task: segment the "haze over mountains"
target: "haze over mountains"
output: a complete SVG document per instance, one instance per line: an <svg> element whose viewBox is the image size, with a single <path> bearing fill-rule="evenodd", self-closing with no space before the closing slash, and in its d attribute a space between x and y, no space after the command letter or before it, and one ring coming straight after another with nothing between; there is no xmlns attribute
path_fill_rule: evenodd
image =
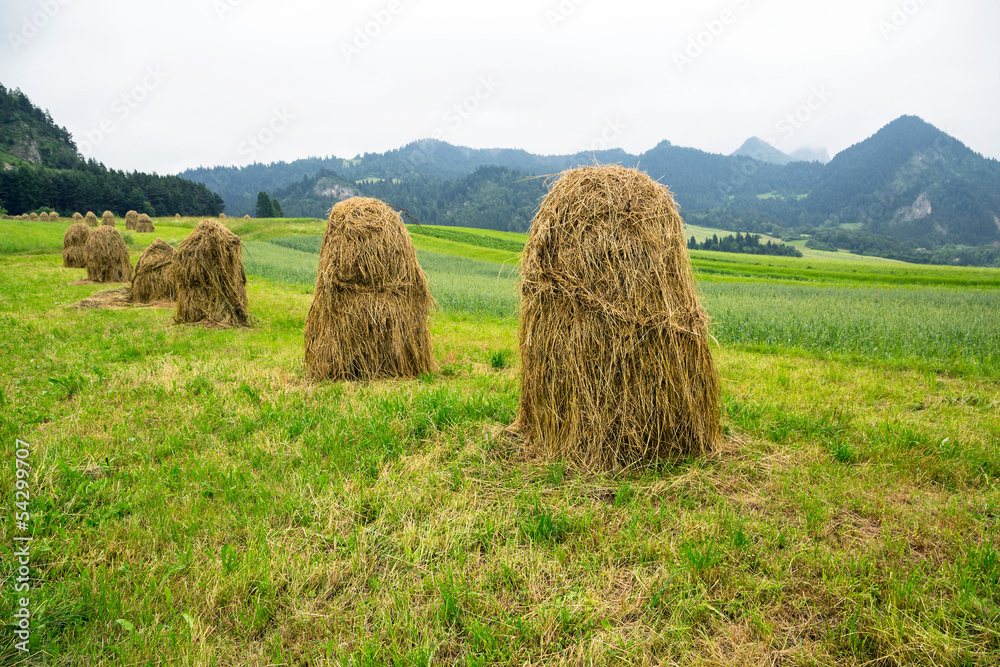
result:
<svg viewBox="0 0 1000 667"><path fill-rule="evenodd" d="M667 140L639 156L616 150L545 157L516 149L469 149L434 140L422 140L383 154L366 154L350 160L332 157L244 167L197 168L180 174L221 194L233 216L251 212L258 191L264 190L280 199L287 214L323 217L337 197L369 193L422 214L421 222L432 224L461 224L524 231L531 218L522 214L533 209L544 194L543 179L535 179L536 187L518 184L596 160L640 167L671 188L687 220L725 229L777 233L835 227L851 227L929 248L950 244L980 245L1000 242L1000 162L979 155L955 139L915 116L903 116L825 163L788 156L760 140L751 139L735 155L725 156L673 145ZM487 225L468 211L521 212ZM824 155L803 152L796 157L821 159Z"/></svg>

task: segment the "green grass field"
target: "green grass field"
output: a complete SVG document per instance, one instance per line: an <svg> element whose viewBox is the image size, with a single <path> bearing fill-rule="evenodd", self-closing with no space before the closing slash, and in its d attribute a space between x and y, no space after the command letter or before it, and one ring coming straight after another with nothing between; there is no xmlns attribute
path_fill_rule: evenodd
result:
<svg viewBox="0 0 1000 667"><path fill-rule="evenodd" d="M723 382L725 444L707 458L675 460L610 476L527 457L502 431L517 417L519 387L516 235L467 229L412 235L438 307L431 320L439 371L412 381L334 384L309 382L303 371L302 332L312 295L323 223L227 220L243 239L254 328L235 331L173 326L169 309L84 310L67 307L105 287L75 284L85 271L60 267L62 223L0 222L0 416L5 472L0 481L4 517L15 516L15 439L30 443L31 660L14 649L15 524L3 520L0 665L17 665L983 665L1000 663L1000 271L812 258L795 259L694 252L699 291L713 319L716 359ZM129 233L132 260L157 236L178 243L197 221L163 219L154 234Z"/></svg>

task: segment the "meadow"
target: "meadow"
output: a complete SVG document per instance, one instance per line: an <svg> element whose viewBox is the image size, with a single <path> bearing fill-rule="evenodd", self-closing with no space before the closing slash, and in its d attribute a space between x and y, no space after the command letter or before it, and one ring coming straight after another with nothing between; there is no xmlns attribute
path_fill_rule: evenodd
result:
<svg viewBox="0 0 1000 667"><path fill-rule="evenodd" d="M30 443L32 658L13 649L14 522L3 521L0 665L994 665L1000 663L1000 280L1000 270L916 266L841 258L770 258L693 252L700 294L712 317L717 365L723 380L724 444L708 458L675 460L611 475L533 459L504 430L517 416L520 371L517 353L517 253L524 236L482 230L414 229L412 236L438 306L431 321L439 370L416 380L365 384L310 382L303 371L302 333L311 298L323 225L315 221L226 221L244 240L253 328L235 331L174 326L163 309L94 310L69 307L105 287L75 284L85 271L60 267L63 224L0 221L0 419L5 471L0 486L4 517L14 515L14 441ZM154 238L179 242L197 220L161 219L154 234L127 233L133 261Z"/></svg>

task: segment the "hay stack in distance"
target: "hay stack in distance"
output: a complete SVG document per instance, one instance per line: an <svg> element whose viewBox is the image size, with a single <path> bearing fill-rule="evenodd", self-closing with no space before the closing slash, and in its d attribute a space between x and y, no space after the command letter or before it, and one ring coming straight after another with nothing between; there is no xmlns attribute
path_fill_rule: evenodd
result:
<svg viewBox="0 0 1000 667"><path fill-rule="evenodd" d="M175 323L197 323L217 326L238 327L251 325L246 288L246 280L241 253L242 247L240 239L217 221L205 220L180 244L174 259L172 275L177 288L177 307L174 319Z"/></svg>
<svg viewBox="0 0 1000 667"><path fill-rule="evenodd" d="M125 230L136 230L136 226L138 221L139 215L135 210L130 210L126 213L125 220Z"/></svg>
<svg viewBox="0 0 1000 667"><path fill-rule="evenodd" d="M72 217L73 222L75 223L84 221L84 217L78 212L75 212Z"/></svg>
<svg viewBox="0 0 1000 667"><path fill-rule="evenodd" d="M93 228L99 226L98 220L96 216L92 211L88 211L85 216L85 221L88 226Z"/></svg>
<svg viewBox="0 0 1000 667"><path fill-rule="evenodd" d="M90 231L89 227L82 223L74 223L68 228L64 234L63 253L63 266L69 268L87 268L86 255L86 246Z"/></svg>
<svg viewBox="0 0 1000 667"><path fill-rule="evenodd" d="M136 264L132 284L132 301L138 303L150 303L160 301L173 301L176 297L176 285L173 279L172 270L175 251L169 244L158 238L142 253Z"/></svg>
<svg viewBox="0 0 1000 667"><path fill-rule="evenodd" d="M522 258L520 348L522 363L522 392L518 427L534 451L546 457L569 459L588 469L609 470L677 455L705 454L719 439L718 379L711 354L707 315L698 302L681 219L669 190L638 170L613 165L568 170L555 182L535 218Z"/></svg>
<svg viewBox="0 0 1000 667"><path fill-rule="evenodd" d="M132 277L132 267L130 262L128 248L121 234L115 227L102 225L89 233L86 245L86 255L88 279L94 282L130 282Z"/></svg>
<svg viewBox="0 0 1000 667"><path fill-rule="evenodd" d="M33 221L39 221L39 216L35 212L31 212L28 217L28 220Z"/></svg>
<svg viewBox="0 0 1000 667"><path fill-rule="evenodd" d="M180 219L181 217L182 216L178 213L175 214L175 219Z"/></svg>
<svg viewBox="0 0 1000 667"><path fill-rule="evenodd" d="M219 218L221 220L226 220L227 218L227 217L224 213L220 213Z"/></svg>
<svg viewBox="0 0 1000 667"><path fill-rule="evenodd" d="M116 227L115 217L113 213L107 210L102 214L102 225L105 226Z"/></svg>
<svg viewBox="0 0 1000 667"><path fill-rule="evenodd" d="M54 211L49 213L49 221L52 222L58 222L60 221L60 217L57 212Z"/></svg>
<svg viewBox="0 0 1000 667"><path fill-rule="evenodd" d="M311 377L322 380L372 380L380 378L412 377L434 370L433 350L427 319L433 303L424 274L418 263L412 241L398 213L378 199L356 197L338 203L331 211L322 246L314 300L307 317L305 331L305 362Z"/></svg>
<svg viewBox="0 0 1000 667"><path fill-rule="evenodd" d="M144 213L139 215L136 225L136 231L140 233L151 233L155 232L155 227L151 219L147 214Z"/></svg>
<svg viewBox="0 0 1000 667"><path fill-rule="evenodd" d="M246 220L251 220L251 216L247 215L245 215L243 219Z"/></svg>

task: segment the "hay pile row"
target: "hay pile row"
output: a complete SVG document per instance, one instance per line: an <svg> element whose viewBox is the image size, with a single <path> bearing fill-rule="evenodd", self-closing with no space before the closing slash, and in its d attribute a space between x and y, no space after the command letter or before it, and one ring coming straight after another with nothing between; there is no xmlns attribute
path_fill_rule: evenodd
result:
<svg viewBox="0 0 1000 667"><path fill-rule="evenodd" d="M139 215L136 224L135 230L140 233L150 233L155 232L155 227L149 215L144 213Z"/></svg>
<svg viewBox="0 0 1000 667"><path fill-rule="evenodd" d="M115 227L116 223L114 214L111 211L105 210L102 216L102 226L106 226Z"/></svg>
<svg viewBox="0 0 1000 667"><path fill-rule="evenodd" d="M125 220L125 230L136 230L136 226L138 221L139 215L135 210L130 210L126 213Z"/></svg>
<svg viewBox="0 0 1000 667"><path fill-rule="evenodd" d="M87 275L89 280L100 283L109 282L129 282L132 277L132 268L129 257L129 251L119 231L114 226L101 226L89 232L85 246Z"/></svg>
<svg viewBox="0 0 1000 667"><path fill-rule="evenodd" d="M90 229L87 225L80 223L74 223L68 228L64 234L63 259L63 266L70 268L86 268L87 262L86 247L90 231Z"/></svg>
<svg viewBox="0 0 1000 667"><path fill-rule="evenodd" d="M161 239L156 239L142 254L136 264L133 278L131 295L134 303L151 303L165 301L173 301L176 297L176 285L173 279L172 274L175 253L175 249Z"/></svg>
<svg viewBox="0 0 1000 667"><path fill-rule="evenodd" d="M536 452L547 457L569 459L588 469L613 469L669 456L707 453L719 438L718 380L711 354L707 315L698 302L681 220L669 190L639 171L616 166L579 168L562 174L542 204L532 226L522 261L520 344L522 364L520 416L516 425Z"/></svg>
<svg viewBox="0 0 1000 667"><path fill-rule="evenodd" d="M177 290L177 308L174 319L176 323L197 323L213 326L242 327L251 325L245 275L242 259L242 245L240 239L220 223L205 219L180 245L175 256L171 274Z"/></svg>
<svg viewBox="0 0 1000 667"><path fill-rule="evenodd" d="M305 360L309 373L316 379L349 380L372 380L377 378L412 377L434 369L434 359L427 319L433 301L410 238L398 213L377 199L356 197L339 203L331 210L322 246L314 300L307 317L305 332Z"/></svg>
<svg viewBox="0 0 1000 667"><path fill-rule="evenodd" d="M92 228L98 227L99 223L97 217L92 211L88 211L85 216L85 221L88 226Z"/></svg>

